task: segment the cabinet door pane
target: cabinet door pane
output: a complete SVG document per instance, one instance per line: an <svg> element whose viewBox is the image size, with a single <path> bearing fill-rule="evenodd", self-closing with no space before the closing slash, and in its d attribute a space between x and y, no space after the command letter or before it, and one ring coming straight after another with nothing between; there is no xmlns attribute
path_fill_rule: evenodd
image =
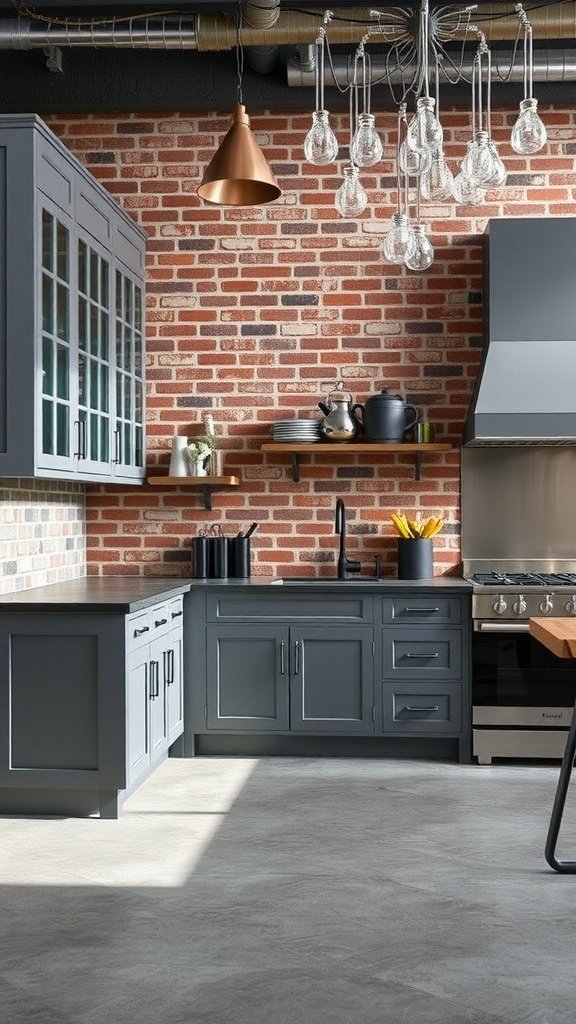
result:
<svg viewBox="0 0 576 1024"><path fill-rule="evenodd" d="M43 454L66 459L70 457L70 431L71 421L70 398L71 361L70 330L70 233L68 227L46 208L42 210L42 287L41 298L42 346L42 390L43 396L41 449Z"/></svg>
<svg viewBox="0 0 576 1024"><path fill-rule="evenodd" d="M81 364L79 405L81 418L85 425L86 433L84 457L87 461L82 468L89 471L93 465L107 463L109 459L110 402L109 387L109 323L110 319L109 298L109 261L87 241L79 240L78 247L79 287L78 312L79 359Z"/></svg>
<svg viewBox="0 0 576 1024"><path fill-rule="evenodd" d="M116 429L119 442L118 461L121 475L123 469L132 469L143 466L144 455L143 448L144 433L143 428L143 398L142 309L142 291L134 283L130 277L117 271L115 276L116 298L116 320L115 329L117 366L116 371Z"/></svg>

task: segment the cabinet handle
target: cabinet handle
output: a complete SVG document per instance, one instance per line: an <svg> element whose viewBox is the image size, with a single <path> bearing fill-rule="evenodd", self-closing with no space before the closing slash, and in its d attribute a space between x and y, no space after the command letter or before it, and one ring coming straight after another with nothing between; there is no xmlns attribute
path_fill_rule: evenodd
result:
<svg viewBox="0 0 576 1024"><path fill-rule="evenodd" d="M87 420L80 420L80 438L81 458L86 460L87 456Z"/></svg>
<svg viewBox="0 0 576 1024"><path fill-rule="evenodd" d="M433 713L439 711L439 705L429 706L430 707L423 706L419 707L407 706L403 707L403 711L410 712L429 712Z"/></svg>
<svg viewBox="0 0 576 1024"><path fill-rule="evenodd" d="M181 609L180 611L174 612L171 613L171 618L174 619L182 616L183 615L183 611Z"/></svg>
<svg viewBox="0 0 576 1024"><path fill-rule="evenodd" d="M283 639L280 643L280 671L283 676L285 673L285 642Z"/></svg>
<svg viewBox="0 0 576 1024"><path fill-rule="evenodd" d="M114 440L115 456L113 460L114 464L119 464L121 461L121 431L118 426L114 431Z"/></svg>
<svg viewBox="0 0 576 1024"><path fill-rule="evenodd" d="M294 668L295 675L298 675L300 671L300 641L296 640L295 643L295 670Z"/></svg>
<svg viewBox="0 0 576 1024"><path fill-rule="evenodd" d="M77 450L73 453L73 457L78 459L82 458L81 427L81 420L74 420L74 426L76 430L76 448Z"/></svg>
<svg viewBox="0 0 576 1024"><path fill-rule="evenodd" d="M412 653L408 652L403 656L408 659L434 659L439 657L439 652L425 653Z"/></svg>
<svg viewBox="0 0 576 1024"><path fill-rule="evenodd" d="M166 619L162 619L160 620L155 620L154 626L157 628L161 626L167 624L168 620Z"/></svg>
<svg viewBox="0 0 576 1024"><path fill-rule="evenodd" d="M150 699L156 699L159 695L160 690L159 685L159 661L150 661ZM155 688L152 687L155 682Z"/></svg>
<svg viewBox="0 0 576 1024"><path fill-rule="evenodd" d="M436 613L440 611L440 607L428 607L430 608L422 607L417 608L411 607L406 607L402 610L406 613Z"/></svg>
<svg viewBox="0 0 576 1024"><path fill-rule="evenodd" d="M145 626L140 628L133 631L133 637L137 637L145 633L145 632L149 631L150 627L149 626Z"/></svg>
<svg viewBox="0 0 576 1024"><path fill-rule="evenodd" d="M172 685L174 682L174 649L170 649L164 653L165 661L165 676L167 685Z"/></svg>

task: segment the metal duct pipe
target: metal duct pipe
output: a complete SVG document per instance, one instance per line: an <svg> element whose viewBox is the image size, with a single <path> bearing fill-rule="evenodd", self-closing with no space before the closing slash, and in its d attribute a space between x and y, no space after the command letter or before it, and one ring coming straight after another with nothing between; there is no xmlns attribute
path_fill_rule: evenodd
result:
<svg viewBox="0 0 576 1024"><path fill-rule="evenodd" d="M218 51L232 50L237 44L237 32L234 19L224 14L198 14L193 17L161 17L130 20L126 22L78 26L74 23L36 22L31 18L0 19L0 48L25 50L51 47L107 47L111 48ZM240 41L245 46L305 45L314 43L324 13L313 16L280 10L275 23L266 27L244 24L240 32ZM531 10L529 14L534 40L576 39L576 2ZM338 8L338 19L329 25L329 40L334 43L356 45L374 20L370 15L371 8ZM516 39L519 19L514 15L502 19L500 4L482 5L477 18L490 41ZM405 36L405 27L397 22L398 35ZM410 13L415 9L409 6L406 10L408 24ZM454 38L462 38L465 33L462 29ZM260 1L252 5L254 9L262 5ZM486 19L491 16L495 18L492 24ZM376 35L371 38L376 42L380 38Z"/></svg>
<svg viewBox="0 0 576 1024"><path fill-rule="evenodd" d="M576 50L539 50L534 53L534 81L543 82L561 82L576 81ZM371 67L372 71L372 86L388 81L394 83L409 82L414 73L415 68L408 66L402 70L390 68L385 58L372 55ZM495 84L501 81L498 71L506 81L523 82L523 68L521 62L516 62L510 70L512 51L493 53L492 79ZM289 62L287 69L287 83L289 87L315 87L315 70L306 68L296 60ZM349 84L351 71L350 62L346 57L336 56L333 61L337 84L343 87ZM472 73L473 58L469 57L462 64L463 73L469 80ZM331 70L328 66L325 70L325 87L333 86L334 82Z"/></svg>
<svg viewBox="0 0 576 1024"><path fill-rule="evenodd" d="M260 29L269 30L276 24L280 11L280 0L261 0L256 4L250 0L244 0L242 7L243 24ZM247 61L254 70L261 74L270 73L276 65L280 50L276 44L263 46L251 47L246 48Z"/></svg>
<svg viewBox="0 0 576 1024"><path fill-rule="evenodd" d="M198 49L196 18L172 17L131 20L120 24L77 26L72 23L68 25L52 23L46 24L23 18L11 19L0 19L0 48L20 50L53 47L108 47L113 48L179 50Z"/></svg>

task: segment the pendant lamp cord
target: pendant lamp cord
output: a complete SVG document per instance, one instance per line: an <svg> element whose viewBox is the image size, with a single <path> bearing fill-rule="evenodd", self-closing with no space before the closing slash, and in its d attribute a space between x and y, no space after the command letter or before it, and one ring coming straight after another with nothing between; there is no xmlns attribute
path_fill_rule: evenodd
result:
<svg viewBox="0 0 576 1024"><path fill-rule="evenodd" d="M242 17L242 7L240 2L238 2L236 12L236 60L237 82L237 103L243 105L243 98L242 83L244 67L244 51L241 39Z"/></svg>

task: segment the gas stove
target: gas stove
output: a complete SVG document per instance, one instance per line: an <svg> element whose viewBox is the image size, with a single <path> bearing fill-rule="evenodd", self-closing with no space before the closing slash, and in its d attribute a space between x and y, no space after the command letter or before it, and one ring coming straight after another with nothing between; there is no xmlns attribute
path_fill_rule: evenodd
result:
<svg viewBox="0 0 576 1024"><path fill-rule="evenodd" d="M557 569L546 564L519 565L515 563L509 567L502 565L496 566L476 563L464 564L464 576L473 585L472 614L476 629L500 628L505 629L528 628L528 618L539 616L576 616L576 566L571 562Z"/></svg>

